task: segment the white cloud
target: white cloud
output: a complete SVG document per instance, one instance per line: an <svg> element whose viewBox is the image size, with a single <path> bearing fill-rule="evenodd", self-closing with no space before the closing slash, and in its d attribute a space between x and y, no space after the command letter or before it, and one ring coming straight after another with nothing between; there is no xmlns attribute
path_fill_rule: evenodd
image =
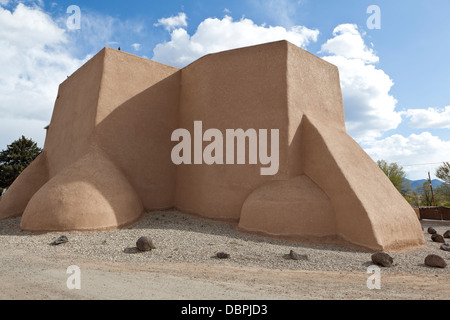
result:
<svg viewBox="0 0 450 320"><path fill-rule="evenodd" d="M421 109L410 109L402 113L409 119L409 126L416 129L423 129L427 128L440 129L450 129L450 105L442 109L435 108Z"/></svg>
<svg viewBox="0 0 450 320"><path fill-rule="evenodd" d="M171 32L171 40L167 42L158 44L154 49L154 53L153 60L170 65L178 67L183 67L195 60L207 54L247 46L280 40L287 40L301 47L305 47L312 41L317 41L319 30L312 30L302 26L296 26L286 29L284 27L260 26L255 24L252 20L244 18L238 21L233 21L232 17L226 16L223 19L209 18L200 23L194 35L190 36L185 29L177 28Z"/></svg>
<svg viewBox="0 0 450 320"><path fill-rule="evenodd" d="M435 169L439 166L439 164L450 159L450 141L441 140L439 137L435 136L428 132L424 132L420 134L413 134L407 137L400 135L393 135L385 139L374 141L364 150L375 160L385 160L389 162L395 162L402 166L409 179L415 180L427 178L428 171L434 176Z"/></svg>
<svg viewBox="0 0 450 320"><path fill-rule="evenodd" d="M389 93L394 83L382 69L377 69L374 65L379 59L372 50L365 45L364 40L356 25L345 24L336 27L333 33L334 37L323 44L320 53L328 53L322 58L339 67L345 109L347 130L354 139L361 143L367 143L379 137L386 131L396 129L401 122L401 114L395 111L397 100Z"/></svg>
<svg viewBox="0 0 450 320"><path fill-rule="evenodd" d="M450 158L450 141L446 141L428 132L423 132L419 134L412 134L407 137L397 134L383 139L379 139L385 131L396 129L402 121L402 115L410 119L410 126L414 128L450 128L450 107L443 109L411 109L402 112L396 111L397 100L389 93L394 84L391 78L381 69L376 69L375 64L380 61L373 49L373 43L367 46L364 40L364 36L358 29L356 25L345 24L336 27L333 33L334 37L322 45L320 53L328 55L322 58L339 67L346 117L346 124L349 134L365 147L364 150L375 160L384 160L397 163L403 167L409 179L416 180L426 178L429 171L434 177L434 171L439 164Z"/></svg>
<svg viewBox="0 0 450 320"><path fill-rule="evenodd" d="M43 43L51 46L66 42L68 41L64 33L65 31L57 26L48 15L41 11L41 10L30 8L22 4L19 4L13 13L0 7L0 38L3 43L13 43L15 48L19 50L26 50L38 46Z"/></svg>
<svg viewBox="0 0 450 320"><path fill-rule="evenodd" d="M163 26L169 31L179 27L187 27L187 17L185 13L184 12L180 12L177 16L173 16L166 18L162 18L157 21L159 22L153 25L155 26Z"/></svg>
<svg viewBox="0 0 450 320"><path fill-rule="evenodd" d="M363 38L356 25L352 24L341 24L334 29L333 34L334 37L322 45L320 53L326 54L327 53L336 56L340 56L347 59L357 59L367 63L374 63L379 62L379 57L375 55L374 51L366 46Z"/></svg>
<svg viewBox="0 0 450 320"><path fill-rule="evenodd" d="M68 38L66 32L62 29L45 13L38 7L28 7L20 3L13 12L0 7L0 67L0 123L0 149L13 141L5 140L13 134L18 139L24 132L37 133L37 127L41 128L40 137L29 137L42 142L45 135L42 124L49 123L59 84L82 64L81 60L74 58L66 49Z"/></svg>

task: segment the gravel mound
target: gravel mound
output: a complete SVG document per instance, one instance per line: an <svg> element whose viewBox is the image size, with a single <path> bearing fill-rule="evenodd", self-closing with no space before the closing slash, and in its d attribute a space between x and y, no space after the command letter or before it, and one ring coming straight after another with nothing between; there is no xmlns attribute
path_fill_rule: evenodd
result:
<svg viewBox="0 0 450 320"><path fill-rule="evenodd" d="M57 254L68 254L75 263L77 257L90 258L107 262L164 263L192 263L221 264L287 270L309 270L359 272L365 272L368 266L372 265L371 252L328 245L316 245L287 241L240 232L236 230L236 224L213 221L175 211L158 211L146 213L138 223L128 228L110 231L96 232L33 233L21 231L19 227L20 218L0 221L0 240L3 246L21 248L30 254L50 259ZM390 252L396 266L383 270L386 274L400 272L413 273L450 274L450 268L438 269L427 267L424 263L424 258L430 254L440 255L448 262L450 253L439 249L441 244L433 242L428 235L426 222L422 222L427 246L406 252ZM143 236L150 237L156 249L145 252L136 251L136 241ZM54 247L48 244L62 235L68 236L68 242ZM284 258L292 251L309 258L296 260ZM229 259L215 259L216 252L225 252L231 255ZM444 233L449 226L434 226L438 233Z"/></svg>

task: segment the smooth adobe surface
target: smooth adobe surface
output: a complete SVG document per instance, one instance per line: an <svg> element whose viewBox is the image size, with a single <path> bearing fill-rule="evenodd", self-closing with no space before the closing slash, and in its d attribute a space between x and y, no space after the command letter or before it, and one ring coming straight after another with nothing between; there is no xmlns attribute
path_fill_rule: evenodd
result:
<svg viewBox="0 0 450 320"><path fill-rule="evenodd" d="M63 170L42 187L32 198L26 208L21 221L21 228L25 230L41 231L54 230L64 231L75 230L109 229L124 226L138 220L144 210L141 201L126 178L110 160L106 154L98 148L94 147L87 154Z"/></svg>
<svg viewBox="0 0 450 320"><path fill-rule="evenodd" d="M1 202L0 209L0 218L12 218L21 216L25 209L29 201L34 194L47 182L49 178L46 155L46 151L43 151L21 174L15 181L8 190L7 194L0 198Z"/></svg>
<svg viewBox="0 0 450 320"><path fill-rule="evenodd" d="M255 46L242 49L228 51L206 56L194 62L182 70L179 127L188 129L193 137L193 125L196 120L202 120L204 129L215 128L225 133L226 129L279 129L280 143L279 157L280 166L277 176L260 176L260 166L246 164L240 165L182 165L178 167L175 206L183 211L190 212L213 218L239 220L243 203L253 190L265 182L275 179L285 179L289 176L287 162L288 147L287 140L287 130L289 121L287 112L286 81L286 43L281 42L260 46ZM208 143L203 143L204 148Z"/></svg>
<svg viewBox="0 0 450 320"><path fill-rule="evenodd" d="M337 243L379 251L411 249L425 244L416 214L374 162L346 132L338 68L285 41L270 43L207 55L181 70L108 48L104 49L65 81L60 87L42 156L19 177L0 202L0 219L23 214L21 226L27 230L98 230L121 227L135 222L145 210L173 208L210 218L236 221L240 230L296 239L335 239ZM244 164L184 164L177 166L171 161L171 150L177 144L171 141L171 132L182 127L194 136L194 121L202 121L203 130L216 129L223 133L228 129L279 129L279 171L273 176L260 175L262 165ZM201 150L209 144L203 141Z"/></svg>
<svg viewBox="0 0 450 320"><path fill-rule="evenodd" d="M242 211L246 213L241 217L240 226L248 225L250 231L268 230L271 234L288 236L305 235L314 235L323 237L336 235L336 225L333 207L330 200L324 192L309 178L305 175L301 175L294 178L282 181L278 180L268 182L258 188L246 199ZM259 220L253 219L247 221L251 217L259 217ZM284 221L290 221L289 225Z"/></svg>

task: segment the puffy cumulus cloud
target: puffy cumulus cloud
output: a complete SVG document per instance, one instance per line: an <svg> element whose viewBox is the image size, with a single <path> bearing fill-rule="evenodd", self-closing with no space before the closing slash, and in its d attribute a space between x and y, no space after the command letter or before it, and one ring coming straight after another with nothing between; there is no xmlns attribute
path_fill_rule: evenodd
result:
<svg viewBox="0 0 450 320"><path fill-rule="evenodd" d="M179 27L187 27L187 17L185 13L181 12L177 16L173 16L166 18L162 18L157 21L159 22L153 25L155 26L163 26L169 31Z"/></svg>
<svg viewBox="0 0 450 320"><path fill-rule="evenodd" d="M374 63L379 62L379 57L375 55L373 49L369 49L366 45L363 38L356 25L352 24L343 24L336 27L333 32L333 38L328 40L325 44L322 45L320 53L330 53L330 54L343 57L347 59L357 59L367 63Z"/></svg>
<svg viewBox="0 0 450 320"><path fill-rule="evenodd" d="M22 4L19 4L13 13L3 8L0 8L0 38L3 43L12 43L18 50L26 50L37 46L43 43L52 46L62 42L67 42L67 39L64 34L64 30L58 27L47 14L38 9L28 7Z"/></svg>
<svg viewBox="0 0 450 320"><path fill-rule="evenodd" d="M446 141L428 132L424 132L420 134L413 134L407 137L400 135L393 135L384 139L374 141L364 150L375 160L385 160L389 162L395 162L402 166L409 179L416 180L426 178L429 171L434 176L435 169L444 161L450 160L450 141Z"/></svg>
<svg viewBox="0 0 450 320"><path fill-rule="evenodd" d="M362 36L356 25L345 24L337 26L333 33L334 37L323 44L320 53L327 54L322 58L339 67L345 109L347 130L351 136L361 143L367 143L381 137L383 132L397 128L402 121L401 114L395 110L397 101L389 92L394 84L392 80L383 70L375 68L374 64L380 60L372 50L367 47Z"/></svg>
<svg viewBox="0 0 450 320"><path fill-rule="evenodd" d="M0 64L0 148L12 142L8 140L12 134L18 138L25 132L37 132L36 127L49 122L59 84L84 62L74 57L67 50L68 37L65 31L59 27L55 21L37 6L29 7L19 3L15 9L10 11L4 8L0 7ZM46 133L41 126L40 136L30 137L42 143Z"/></svg>
<svg viewBox="0 0 450 320"><path fill-rule="evenodd" d="M409 119L409 126L416 129L423 129L427 128L440 129L450 129L450 105L442 109L437 108L419 109L410 109L401 113Z"/></svg>
<svg viewBox="0 0 450 320"><path fill-rule="evenodd" d="M397 163L403 167L409 179L423 179L427 177L428 170L433 175L438 164L450 158L450 141L446 141L428 132L406 136L397 134L381 139L383 133L397 128L402 121L402 116L409 118L411 127L418 129L423 128L450 128L450 106L443 109L411 109L401 112L396 110L397 100L389 93L394 84L392 80L383 70L376 68L375 64L380 61L374 50L366 45L363 33L359 31L356 25L344 24L336 27L333 33L333 37L323 44L319 53L326 56L322 57L339 68L345 109L347 130L352 137L364 146L364 150L375 160L384 160Z"/></svg>
<svg viewBox="0 0 450 320"><path fill-rule="evenodd" d="M280 40L287 40L301 47L305 47L311 42L317 41L319 31L309 29L303 26L294 26L288 29L278 26L275 27L262 25L256 25L252 20L245 18L235 22L230 16L225 16L223 19L209 18L200 23L194 35L190 36L184 28L177 28L171 32L171 40L167 42L158 44L154 49L154 53L153 60L170 65L178 67L183 67L195 60L207 54L247 46Z"/></svg>

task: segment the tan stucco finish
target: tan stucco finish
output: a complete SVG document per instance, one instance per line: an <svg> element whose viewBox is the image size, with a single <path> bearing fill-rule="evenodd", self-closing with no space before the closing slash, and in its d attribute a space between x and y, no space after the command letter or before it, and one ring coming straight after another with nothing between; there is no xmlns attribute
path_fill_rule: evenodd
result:
<svg viewBox="0 0 450 320"><path fill-rule="evenodd" d="M337 243L374 250L403 250L424 245L423 234L416 214L374 162L346 132L344 112L338 69L325 61L285 41L271 43L207 55L181 70L108 48L104 49L77 71L60 86L43 153L16 181L0 201L0 219L23 214L21 226L27 230L97 230L121 227L135 222L145 210L173 208L210 218L238 221L240 230L296 239L333 240ZM171 141L171 133L178 128L188 129L194 137L194 121L202 121L203 129L275 129L279 130L279 171L275 176L260 175L261 165L184 164L177 166L171 161L171 150L177 143Z"/></svg>

